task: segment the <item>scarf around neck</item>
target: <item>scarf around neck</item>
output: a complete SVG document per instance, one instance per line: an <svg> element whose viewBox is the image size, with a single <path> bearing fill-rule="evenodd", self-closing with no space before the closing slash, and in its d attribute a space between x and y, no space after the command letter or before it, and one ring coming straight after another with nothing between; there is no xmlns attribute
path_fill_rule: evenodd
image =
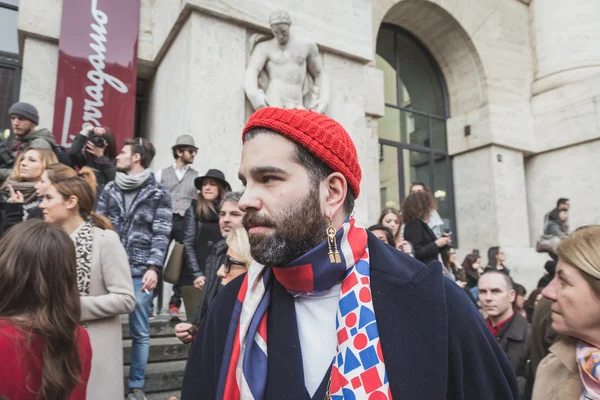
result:
<svg viewBox="0 0 600 400"><path fill-rule="evenodd" d="M7 178L3 186L8 192L8 185L10 184L16 192L17 191L21 192L24 200L24 204L30 203L38 198L35 187L38 181L19 181L9 178Z"/></svg>
<svg viewBox="0 0 600 400"><path fill-rule="evenodd" d="M327 240L284 267L267 267L255 262L251 265L239 291L229 327L217 389L218 397L227 400L263 399L266 389L268 361L267 315L271 297L272 279L275 279L293 295L307 295L325 292L342 280L342 284L336 319L337 345L330 376L330 393L332 399L353 398L368 398L375 395L377 399L392 399L387 377L372 300L370 284L370 263L366 229L357 226L354 218L350 217L335 235L341 255L341 263L331 263L329 259Z"/></svg>
<svg viewBox="0 0 600 400"><path fill-rule="evenodd" d="M148 179L152 173L150 169L146 168L144 171L138 174L132 175L120 172L116 172L115 181L116 185L123 191L129 191L137 189L143 185Z"/></svg>
<svg viewBox="0 0 600 400"><path fill-rule="evenodd" d="M580 341L577 343L576 354L577 362L581 380L584 387L584 390L580 400L600 400L600 349L594 347L584 342Z"/></svg>

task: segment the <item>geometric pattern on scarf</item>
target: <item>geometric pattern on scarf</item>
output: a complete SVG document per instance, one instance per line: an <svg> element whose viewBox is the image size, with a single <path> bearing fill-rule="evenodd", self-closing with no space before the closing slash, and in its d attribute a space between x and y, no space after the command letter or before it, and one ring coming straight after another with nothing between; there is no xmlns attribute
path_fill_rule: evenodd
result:
<svg viewBox="0 0 600 400"><path fill-rule="evenodd" d="M88 296L90 291L91 275L92 246L93 242L93 231L94 225L90 222L85 222L81 227L78 233L75 241L75 245L77 268L77 282L80 296Z"/></svg>
<svg viewBox="0 0 600 400"><path fill-rule="evenodd" d="M580 399L581 400L600 400L600 350L580 340L577 344L576 355L580 377L584 387L584 391Z"/></svg>
<svg viewBox="0 0 600 400"><path fill-rule="evenodd" d="M217 398L228 400L263 399L266 387L268 359L267 312L271 297L271 280L276 279L292 294L322 293L342 281L342 285L336 318L337 345L332 367L330 392L332 400L351 399L385 400L391 398L373 305L370 284L370 269L366 230L358 226L351 216L335 235L341 257L341 263L330 263L329 258L327 240L286 266L269 268L255 262L250 267L239 290L227 335L224 356L219 376Z"/></svg>

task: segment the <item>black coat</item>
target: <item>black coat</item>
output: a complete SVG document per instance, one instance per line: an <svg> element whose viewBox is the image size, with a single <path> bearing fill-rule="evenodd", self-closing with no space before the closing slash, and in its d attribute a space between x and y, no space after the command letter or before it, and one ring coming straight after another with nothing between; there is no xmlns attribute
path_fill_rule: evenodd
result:
<svg viewBox="0 0 600 400"><path fill-rule="evenodd" d="M74 167L82 168L87 166L93 169L95 173L97 182L97 196L99 196L102 190L107 183L114 180L116 175L115 159L111 160L106 156L96 157L85 152L85 147L88 137L84 135L78 134L75 138L70 149L69 154L70 159Z"/></svg>
<svg viewBox="0 0 600 400"><path fill-rule="evenodd" d="M24 216L23 203L4 203L4 214L2 220L2 235L8 231L12 227L24 221ZM29 209L27 217L27 220L34 218L35 219L43 219L43 212L39 205Z"/></svg>
<svg viewBox="0 0 600 400"><path fill-rule="evenodd" d="M217 272L221 265L224 263L228 247L225 239L210 245L209 250L209 254L206 260L205 267L205 272L206 280L197 309L194 312L188 319L189 322L199 327L208 309L209 304L216 296L221 285L221 279L217 276Z"/></svg>
<svg viewBox="0 0 600 400"><path fill-rule="evenodd" d="M418 220L412 220L405 223L404 234L404 239L410 242L413 246L415 258L424 263L424 264L428 264L433 261L438 260L438 255L446 248L439 248L435 242L437 238L425 222Z"/></svg>
<svg viewBox="0 0 600 400"><path fill-rule="evenodd" d="M528 321L518 313L516 311L513 316L497 335L496 338L501 347L507 355L519 380L520 393L524 393L526 379L530 378L531 373L530 371L531 365L530 365L532 342L532 328Z"/></svg>
<svg viewBox="0 0 600 400"><path fill-rule="evenodd" d="M190 207L186 211L184 218L184 263L179 285L192 285L194 280L199 277L205 275L205 265L209 250L210 245L218 242L223 239L220 233L218 218L218 213L214 213L209 220L200 221L196 215L196 200L193 200Z"/></svg>
<svg viewBox="0 0 600 400"><path fill-rule="evenodd" d="M368 242L370 253L372 297L391 391L394 396L406 400L434 400L449 399L464 400L497 399L506 400L517 399L517 383L510 363L472 303L455 283L443 277L441 265L437 263L426 266L382 242L369 233ZM308 397L305 389L301 353L293 298L277 281L273 280L272 297L268 311L268 376L264 399L304 400ZM183 380L182 399L215 399L220 369L231 316L244 275L224 286L211 304L191 351ZM329 370L313 398L324 399L329 374Z"/></svg>

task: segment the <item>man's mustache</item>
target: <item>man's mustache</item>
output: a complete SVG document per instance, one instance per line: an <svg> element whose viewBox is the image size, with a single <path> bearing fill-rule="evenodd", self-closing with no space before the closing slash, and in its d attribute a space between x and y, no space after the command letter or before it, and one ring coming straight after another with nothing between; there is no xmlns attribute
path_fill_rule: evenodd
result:
<svg viewBox="0 0 600 400"><path fill-rule="evenodd" d="M245 229L248 230L252 227L256 226L273 227L275 226L275 223L268 217L251 212L247 212L242 219L242 223Z"/></svg>

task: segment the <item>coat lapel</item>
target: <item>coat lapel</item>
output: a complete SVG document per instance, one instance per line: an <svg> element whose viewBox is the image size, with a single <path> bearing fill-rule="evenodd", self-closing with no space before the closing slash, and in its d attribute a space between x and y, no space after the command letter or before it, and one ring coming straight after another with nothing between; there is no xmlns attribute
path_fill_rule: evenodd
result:
<svg viewBox="0 0 600 400"><path fill-rule="evenodd" d="M293 297L274 278L273 283L271 303L268 312L267 334L268 352L268 368L267 387L265 397L267 399L305 400L306 390L304 380L302 358Z"/></svg>
<svg viewBox="0 0 600 400"><path fill-rule="evenodd" d="M271 303L269 310L267 329L268 355L269 360L267 386L265 399L306 400L310 398L305 386L302 353L298 333L297 321L295 311L294 299L278 281L274 279ZM313 398L322 400L325 396L331 371L330 366Z"/></svg>

